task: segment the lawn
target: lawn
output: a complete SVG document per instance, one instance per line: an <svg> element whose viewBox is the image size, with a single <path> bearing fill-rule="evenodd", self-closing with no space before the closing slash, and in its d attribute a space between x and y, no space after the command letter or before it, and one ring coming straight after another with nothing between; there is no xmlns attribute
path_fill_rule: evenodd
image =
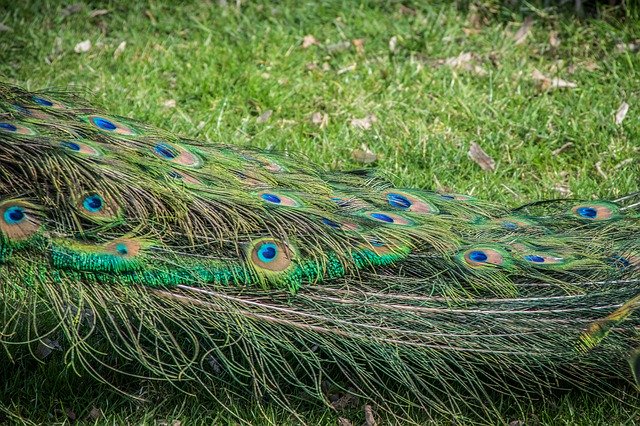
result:
<svg viewBox="0 0 640 426"><path fill-rule="evenodd" d="M267 2L222 0L189 2L173 7L164 2L90 2L73 4L57 1L7 2L0 13L0 77L31 89L54 87L86 92L109 112L136 118L193 138L295 153L326 169L378 168L396 184L465 193L513 206L544 198L614 199L640 188L640 25L636 9L601 8L597 17L578 18L569 11L539 7L525 2L512 8L497 6L498 1L474 2L463 7L452 2L344 1ZM13 421L66 422L76 419L113 424L129 423L206 424L233 422L230 416L208 401L187 397L162 384L141 383L137 401L61 371L61 359L54 353L43 366L23 365L2 374L3 408ZM518 412L506 406L504 421L527 420L529 424L573 424L632 423L640 420L635 399L622 392L608 399L575 394L533 404ZM310 413L312 423L336 424L334 413ZM265 414L275 425L295 421L276 411ZM487 156L468 154L476 143ZM253 407L239 407L251 419Z"/></svg>

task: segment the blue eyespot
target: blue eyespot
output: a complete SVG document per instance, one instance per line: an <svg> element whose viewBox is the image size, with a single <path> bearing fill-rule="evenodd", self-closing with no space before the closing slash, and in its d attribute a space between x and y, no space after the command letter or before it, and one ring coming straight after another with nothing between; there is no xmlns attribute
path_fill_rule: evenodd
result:
<svg viewBox="0 0 640 426"><path fill-rule="evenodd" d="M277 195L268 193L263 193L261 196L262 199L267 202L274 204L279 204L281 203L281 199Z"/></svg>
<svg viewBox="0 0 640 426"><path fill-rule="evenodd" d="M615 267L616 266L622 268L626 268L630 266L631 266L631 262L627 259L619 255L615 255L611 257L611 260Z"/></svg>
<svg viewBox="0 0 640 426"><path fill-rule="evenodd" d="M75 142L63 141L59 144L63 147L69 149L73 151L79 151L81 150L81 146Z"/></svg>
<svg viewBox="0 0 640 426"><path fill-rule="evenodd" d="M527 255L523 258L527 261L537 263L543 263L545 262L545 258L537 255Z"/></svg>
<svg viewBox="0 0 640 426"><path fill-rule="evenodd" d="M83 207L88 211L92 213L96 213L103 209L104 203L103 198L98 195L90 195L83 200Z"/></svg>
<svg viewBox="0 0 640 426"><path fill-rule="evenodd" d="M127 255L128 253L128 249L127 245L123 243L120 243L116 245L116 251L121 255Z"/></svg>
<svg viewBox="0 0 640 426"><path fill-rule="evenodd" d="M15 225L20 223L24 221L26 217L26 215L23 208L18 206L14 206L6 209L3 216L6 223L10 225Z"/></svg>
<svg viewBox="0 0 640 426"><path fill-rule="evenodd" d="M455 198L455 197L450 195L440 194L440 196L442 199L449 200L454 200Z"/></svg>
<svg viewBox="0 0 640 426"><path fill-rule="evenodd" d="M273 243L265 243L260 246L257 252L258 257L262 262L267 263L272 262L276 258L278 251L277 246Z"/></svg>
<svg viewBox="0 0 640 426"><path fill-rule="evenodd" d="M14 125L10 123L2 122L0 122L0 129L6 131L11 132L15 132L17 131L17 127Z"/></svg>
<svg viewBox="0 0 640 426"><path fill-rule="evenodd" d="M408 198L400 194L394 193L388 193L387 196L388 203L393 207L405 209L411 207L412 203Z"/></svg>
<svg viewBox="0 0 640 426"><path fill-rule="evenodd" d="M371 239L369 242L372 246L377 247L382 247L386 245L382 242L382 241L375 239Z"/></svg>
<svg viewBox="0 0 640 426"><path fill-rule="evenodd" d="M335 229L340 229L341 227L342 226L338 223L327 218L322 218L322 223L326 225Z"/></svg>
<svg viewBox="0 0 640 426"><path fill-rule="evenodd" d="M184 177L181 174L175 171L172 170L168 173L169 177L176 179L181 179Z"/></svg>
<svg viewBox="0 0 640 426"><path fill-rule="evenodd" d="M596 218L598 214L597 210L591 207L579 207L576 211L580 216L585 218L592 219Z"/></svg>
<svg viewBox="0 0 640 426"><path fill-rule="evenodd" d="M505 229L510 230L514 230L518 229L518 225L516 223L510 222L503 222L502 225Z"/></svg>
<svg viewBox="0 0 640 426"><path fill-rule="evenodd" d="M116 125L110 121L104 118L98 117L92 117L92 122L99 128L103 130L109 131L113 131L117 129Z"/></svg>
<svg viewBox="0 0 640 426"><path fill-rule="evenodd" d="M53 103L50 101L46 99L40 97L34 96L33 99L37 104L44 106L49 107L53 106Z"/></svg>
<svg viewBox="0 0 640 426"><path fill-rule="evenodd" d="M385 214L381 213L371 213L371 217L378 220L388 223L393 223L394 221L395 220L391 217Z"/></svg>
<svg viewBox="0 0 640 426"><path fill-rule="evenodd" d="M161 142L154 147L154 150L159 156L168 160L172 160L176 158L178 156L174 149L170 146Z"/></svg>
<svg viewBox="0 0 640 426"><path fill-rule="evenodd" d="M476 250L477 251L473 251L468 254L468 258L472 261L477 262L485 262L488 258L487 254L485 252Z"/></svg>

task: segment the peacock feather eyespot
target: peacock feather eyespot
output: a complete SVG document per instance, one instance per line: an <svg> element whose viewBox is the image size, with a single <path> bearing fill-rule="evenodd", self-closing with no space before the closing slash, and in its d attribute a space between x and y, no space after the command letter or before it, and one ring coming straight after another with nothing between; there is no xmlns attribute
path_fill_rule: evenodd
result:
<svg viewBox="0 0 640 426"><path fill-rule="evenodd" d="M130 238L121 238L116 240L115 240L108 243L104 246L106 251L111 254L121 257L128 258L137 256L142 248L142 243L138 240Z"/></svg>
<svg viewBox="0 0 640 426"><path fill-rule="evenodd" d="M198 167L202 163L199 157L181 146L164 141L158 141L152 148L152 153L157 157L163 160L171 162L180 165L190 167Z"/></svg>
<svg viewBox="0 0 640 426"><path fill-rule="evenodd" d="M507 253L488 247L474 247L467 250L458 255L458 258L462 260L466 265L473 267L479 267L489 265L499 266L504 264Z"/></svg>
<svg viewBox="0 0 640 426"><path fill-rule="evenodd" d="M260 271L281 272L289 268L292 264L295 254L293 250L285 243L275 238L263 238L251 243L247 254L247 258L256 269Z"/></svg>
<svg viewBox="0 0 640 426"><path fill-rule="evenodd" d="M450 201L470 201L475 199L475 198L469 195L461 194L438 194L441 200Z"/></svg>
<svg viewBox="0 0 640 426"><path fill-rule="evenodd" d="M617 205L611 203L601 202L590 204L582 204L575 206L571 209L572 214L580 219L591 221L597 221L608 220L616 217L619 209Z"/></svg>
<svg viewBox="0 0 640 426"><path fill-rule="evenodd" d="M94 157L98 157L102 155L100 151L96 148L86 142L82 140L64 140L60 141L59 145L66 150L75 153Z"/></svg>
<svg viewBox="0 0 640 426"><path fill-rule="evenodd" d="M16 225L23 222L26 218L26 214L24 208L20 206L12 206L5 209L3 216L4 222L8 225Z"/></svg>
<svg viewBox="0 0 640 426"><path fill-rule="evenodd" d="M349 231L354 231L360 229L359 225L355 223L346 221L342 221L340 222L323 217L321 220L322 223L327 226L334 229Z"/></svg>
<svg viewBox="0 0 640 426"><path fill-rule="evenodd" d="M34 135L37 133L32 128L25 126L21 124L9 122L0 122L0 131L8 133L11 133L23 135Z"/></svg>
<svg viewBox="0 0 640 426"><path fill-rule="evenodd" d="M113 133L126 136L136 135L137 133L133 128L112 118L103 116L94 115L90 115L85 118L89 123L99 130L108 133Z"/></svg>
<svg viewBox="0 0 640 426"><path fill-rule="evenodd" d="M32 99L34 103L40 106L48 108L59 109L66 109L67 107L63 104L60 102L40 96L33 96Z"/></svg>
<svg viewBox="0 0 640 426"><path fill-rule="evenodd" d="M390 206L414 213L423 214L435 214L439 212L436 206L415 194L405 191L394 191L385 193L386 199Z"/></svg>
<svg viewBox="0 0 640 426"><path fill-rule="evenodd" d="M168 177L174 180L178 180L183 182L187 184L196 185L202 185L202 182L198 179L182 171L170 170L167 174Z"/></svg>
<svg viewBox="0 0 640 426"><path fill-rule="evenodd" d="M393 225L404 226L409 226L415 223L409 219L397 214L388 212L372 211L374 212L366 212L366 217L377 222Z"/></svg>
<svg viewBox="0 0 640 426"><path fill-rule="evenodd" d="M80 213L89 218L100 221L103 220L112 220L117 214L118 210L114 203L100 194L95 192L86 193L78 200L78 209Z"/></svg>
<svg viewBox="0 0 640 426"><path fill-rule="evenodd" d="M546 253L530 253L523 256L522 255L522 259L530 265L539 266L558 265L564 263L564 258L550 254Z"/></svg>
<svg viewBox="0 0 640 426"><path fill-rule="evenodd" d="M104 207L104 201L102 197L96 194L93 194L88 196L83 199L83 206L85 210L91 213L99 213Z"/></svg>
<svg viewBox="0 0 640 426"><path fill-rule="evenodd" d="M14 200L8 200L0 204L0 232L11 240L18 241L26 239L35 234L41 226L41 222L38 216L36 207L26 202Z"/></svg>
<svg viewBox="0 0 640 426"><path fill-rule="evenodd" d="M390 206L403 209L409 209L413 203L405 196L401 194L395 193L388 193L386 197Z"/></svg>
<svg viewBox="0 0 640 426"><path fill-rule="evenodd" d="M297 199L287 195L281 194L283 193L267 192L265 191L258 194L261 200L263 200L265 203L289 207L300 207L303 203Z"/></svg>

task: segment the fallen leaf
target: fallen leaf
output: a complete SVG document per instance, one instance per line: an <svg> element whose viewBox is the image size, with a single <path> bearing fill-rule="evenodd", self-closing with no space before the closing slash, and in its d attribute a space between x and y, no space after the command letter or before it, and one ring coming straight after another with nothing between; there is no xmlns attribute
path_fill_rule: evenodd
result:
<svg viewBox="0 0 640 426"><path fill-rule="evenodd" d="M558 32L556 31L551 31L549 35L549 43L551 47L555 48L559 47L560 43L561 43L559 38L558 37Z"/></svg>
<svg viewBox="0 0 640 426"><path fill-rule="evenodd" d="M534 21L531 16L527 16L524 21L522 25L519 29L514 35L515 44L519 45L524 42L526 38L529 34Z"/></svg>
<svg viewBox="0 0 640 426"><path fill-rule="evenodd" d="M175 108L176 106L176 100L174 99L167 99L169 100L165 100L162 105L166 108Z"/></svg>
<svg viewBox="0 0 640 426"><path fill-rule="evenodd" d="M114 59L117 59L124 51L126 47L126 41L122 41L114 51L113 56Z"/></svg>
<svg viewBox="0 0 640 426"><path fill-rule="evenodd" d="M265 123L269 120L273 113L273 110L269 110L271 109L267 110L259 116L256 120L257 123Z"/></svg>
<svg viewBox="0 0 640 426"><path fill-rule="evenodd" d="M487 171L495 171L496 163L476 142L472 142L468 152L468 156L484 170Z"/></svg>
<svg viewBox="0 0 640 426"><path fill-rule="evenodd" d="M377 122L377 117L373 114L368 114L366 117L362 118L353 118L351 121L351 125L356 128L367 130L371 128L373 123Z"/></svg>
<svg viewBox="0 0 640 426"><path fill-rule="evenodd" d="M316 39L313 35L307 35L303 37L302 48L306 49L313 45L319 44L318 43Z"/></svg>
<svg viewBox="0 0 640 426"><path fill-rule="evenodd" d="M316 112L311 115L311 121L312 123L317 125L321 128L325 128L328 124L329 118L328 113Z"/></svg>
<svg viewBox="0 0 640 426"><path fill-rule="evenodd" d="M348 419L341 417L339 418L338 419L338 426L352 426L352 424Z"/></svg>
<svg viewBox="0 0 640 426"><path fill-rule="evenodd" d="M105 9L97 9L92 11L91 11L89 15L92 19L93 18L105 15L109 13L109 10Z"/></svg>
<svg viewBox="0 0 640 426"><path fill-rule="evenodd" d="M452 67L460 67L470 62L473 58L471 53L469 52L461 52L457 57L453 57L445 59L444 64L449 66Z"/></svg>
<svg viewBox="0 0 640 426"><path fill-rule="evenodd" d="M615 169L619 169L626 166L627 164L631 164L634 160L631 158L629 158L622 161L615 166Z"/></svg>
<svg viewBox="0 0 640 426"><path fill-rule="evenodd" d="M150 10L146 9L144 13L148 17L151 22L152 25L155 26L157 25L157 21L155 17Z"/></svg>
<svg viewBox="0 0 640 426"><path fill-rule="evenodd" d="M357 162L364 164L371 164L377 161L377 155L369 149L366 144L362 144L360 149L354 149L351 154L353 159Z"/></svg>
<svg viewBox="0 0 640 426"><path fill-rule="evenodd" d="M365 425L368 426L377 426L377 423L374 416L373 411L371 406L367 404L364 408L365 420Z"/></svg>
<svg viewBox="0 0 640 426"><path fill-rule="evenodd" d="M54 350L60 350L62 349L58 341L49 339L45 337L39 340L38 345L35 351L35 354L38 359L43 360L49 356Z"/></svg>
<svg viewBox="0 0 640 426"><path fill-rule="evenodd" d="M568 197L572 196L572 192L569 187L568 182L569 173L565 171L563 171L558 174L560 174L561 182L557 183L553 188L554 190L558 192L563 196Z"/></svg>
<svg viewBox="0 0 640 426"><path fill-rule="evenodd" d="M556 156L566 151L572 147L573 147L574 144L572 142L568 142L564 144L559 148L553 151L552 150L552 155Z"/></svg>
<svg viewBox="0 0 640 426"><path fill-rule="evenodd" d="M81 3L75 3L68 6L61 10L61 16L66 17L79 12L83 9L83 4Z"/></svg>
<svg viewBox="0 0 640 426"><path fill-rule="evenodd" d="M595 167L598 174L602 176L605 180L609 178L608 177L604 172L602 169L602 161L599 161L595 163Z"/></svg>
<svg viewBox="0 0 640 426"><path fill-rule="evenodd" d="M630 52L632 53L638 51L640 51L640 40L635 40L634 42L626 43L620 43L616 44L616 51L620 53L626 52Z"/></svg>
<svg viewBox="0 0 640 426"><path fill-rule="evenodd" d="M629 104L625 102L622 102L617 111L615 115L615 124L620 125L623 121L626 116L629 109Z"/></svg>
<svg viewBox="0 0 640 426"><path fill-rule="evenodd" d="M397 48L397 36L392 36L389 41L388 45L391 53L395 53Z"/></svg>
<svg viewBox="0 0 640 426"><path fill-rule="evenodd" d="M352 406L356 403L358 399L352 393L347 393L342 395L334 395L335 398L331 404L335 410L341 410Z"/></svg>
<svg viewBox="0 0 640 426"><path fill-rule="evenodd" d="M88 415L89 420L96 421L102 418L103 417L103 413L102 410L94 406L90 411Z"/></svg>
<svg viewBox="0 0 640 426"><path fill-rule="evenodd" d="M351 41L353 42L352 43L355 48L357 53L359 54L363 54L364 52L364 39L355 39Z"/></svg>
<svg viewBox="0 0 640 426"><path fill-rule="evenodd" d="M554 78L550 78L546 76L536 69L535 68L532 72L531 76L533 80L539 82L540 86L544 90L552 88L554 89L561 88L576 88L577 84L573 82L564 80L556 77Z"/></svg>
<svg viewBox="0 0 640 426"><path fill-rule="evenodd" d="M85 53L89 51L91 49L92 45L90 40L84 40L84 41L77 43L74 48L74 52L79 53Z"/></svg>
<svg viewBox="0 0 640 426"><path fill-rule="evenodd" d="M357 66L356 62L352 64L347 66L337 71L337 73L338 75L355 70Z"/></svg>
<svg viewBox="0 0 640 426"><path fill-rule="evenodd" d="M592 61L589 61L583 65L583 68L591 72L598 70L600 68L598 64Z"/></svg>
<svg viewBox="0 0 640 426"><path fill-rule="evenodd" d="M12 28L2 23L0 23L0 32L7 32L12 31Z"/></svg>
<svg viewBox="0 0 640 426"><path fill-rule="evenodd" d="M326 50L330 53L334 53L350 49L351 45L351 41L342 41L340 42L331 44L326 46Z"/></svg>

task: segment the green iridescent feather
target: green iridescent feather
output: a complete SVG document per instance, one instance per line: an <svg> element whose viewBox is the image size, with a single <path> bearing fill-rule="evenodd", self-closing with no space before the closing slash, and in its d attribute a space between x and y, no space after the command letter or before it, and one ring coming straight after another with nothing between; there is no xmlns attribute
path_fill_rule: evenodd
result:
<svg viewBox="0 0 640 426"><path fill-rule="evenodd" d="M513 211L463 195L397 188L372 172L329 173L290 156L186 139L127 118L106 115L76 95L62 92L33 93L6 84L0 85L0 277L4 321L0 341L10 359L32 343L53 335L60 340L66 357L76 370L106 381L96 363L131 375L131 365L143 368L141 375L178 382L237 384L249 394L267 395L292 412L301 394L325 404L323 380L373 402L404 420L415 407L456 414L469 406L482 415L495 411L485 396L498 388L518 398L560 386L607 392L622 383L637 380L640 339L640 219L637 196L610 201L550 200L527 205ZM210 370L212 358L220 371Z"/></svg>

